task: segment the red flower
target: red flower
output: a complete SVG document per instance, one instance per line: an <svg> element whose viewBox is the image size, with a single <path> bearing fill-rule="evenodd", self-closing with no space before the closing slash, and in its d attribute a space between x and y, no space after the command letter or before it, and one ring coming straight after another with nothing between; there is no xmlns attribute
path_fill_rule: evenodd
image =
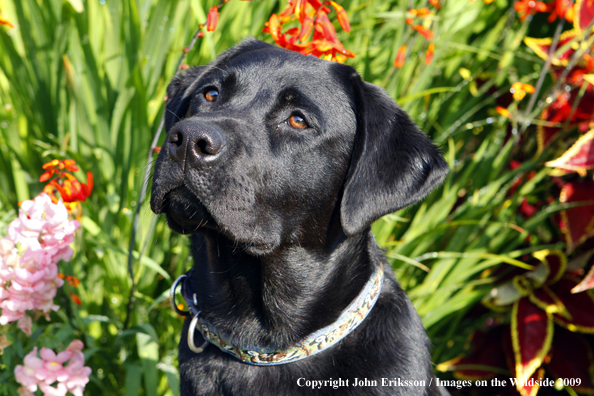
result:
<svg viewBox="0 0 594 396"><path fill-rule="evenodd" d="M529 218L533 216L538 210L539 209L535 206L530 204L526 198L524 197L520 206L520 211L524 217L528 219Z"/></svg>
<svg viewBox="0 0 594 396"><path fill-rule="evenodd" d="M414 25L413 28L415 30L421 34L425 39L429 40L433 39L434 35L434 33L430 30L426 28L421 25Z"/></svg>
<svg viewBox="0 0 594 396"><path fill-rule="evenodd" d="M553 22L557 17L561 18L565 18L568 22L574 22L574 8L571 0L555 0L548 4L547 5L551 13L548 19L548 22Z"/></svg>
<svg viewBox="0 0 594 396"><path fill-rule="evenodd" d="M4 18L3 18L1 14L0 15L0 25L4 25L9 27L10 28L14 28L14 26L11 22Z"/></svg>
<svg viewBox="0 0 594 396"><path fill-rule="evenodd" d="M426 52L425 58L425 62L427 66L428 65L431 64L433 60L434 48L434 43L430 43Z"/></svg>
<svg viewBox="0 0 594 396"><path fill-rule="evenodd" d="M61 273L59 273L58 276L60 278L66 280L69 285L73 287L77 287L79 286L81 282L79 279L72 275L65 275Z"/></svg>
<svg viewBox="0 0 594 396"><path fill-rule="evenodd" d="M70 295L73 300L76 304L80 306L81 304L82 306L82 303L80 299L76 294L72 293Z"/></svg>
<svg viewBox="0 0 594 396"><path fill-rule="evenodd" d="M207 31L211 32L215 30L218 23L219 15L218 8L217 6L213 6L209 11L207 17L207 21L206 25Z"/></svg>
<svg viewBox="0 0 594 396"><path fill-rule="evenodd" d="M335 9L337 13L337 18L342 29L346 32L350 32L350 24L348 16L345 11L344 8L339 5L335 2L334 1L330 1L330 3Z"/></svg>
<svg viewBox="0 0 594 396"><path fill-rule="evenodd" d="M44 182L55 176L43 189L42 192L47 193L52 199L52 201L57 202L56 191L59 192L62 200L66 205L70 212L77 206L73 203L83 202L88 198L93 188L93 177L91 172L87 172L87 184L79 182L73 175L67 172L74 172L80 170L71 158L66 160L53 160L43 165L43 169L48 169L40 176L40 182Z"/></svg>
<svg viewBox="0 0 594 396"><path fill-rule="evenodd" d="M403 66L405 59L407 46L406 45L402 45L398 50L394 64L395 67L400 68Z"/></svg>
<svg viewBox="0 0 594 396"><path fill-rule="evenodd" d="M273 14L265 25L264 32L270 33L274 41L281 47L308 55L310 54L328 60L343 62L349 57L354 57L353 53L345 48L338 39L334 27L326 15L332 10L317 0L289 0L289 6L278 15ZM350 23L345 10L333 0L328 3L336 10L339 23L346 32L350 32ZM302 26L292 28L283 33L282 29L284 24L293 19L297 19ZM309 38L313 30L313 38Z"/></svg>
<svg viewBox="0 0 594 396"><path fill-rule="evenodd" d="M551 9L544 3L540 1L530 0L520 0L514 4L514 8L519 15L521 21L523 21L530 15L537 12L546 12Z"/></svg>

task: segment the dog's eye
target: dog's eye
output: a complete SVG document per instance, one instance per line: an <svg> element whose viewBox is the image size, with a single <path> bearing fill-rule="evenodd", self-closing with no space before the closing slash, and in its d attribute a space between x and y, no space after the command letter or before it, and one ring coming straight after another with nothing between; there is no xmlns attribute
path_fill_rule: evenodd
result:
<svg viewBox="0 0 594 396"><path fill-rule="evenodd" d="M303 129L307 128L307 125L305 121L301 116L297 115L294 115L289 118L288 122L291 127L298 129Z"/></svg>
<svg viewBox="0 0 594 396"><path fill-rule="evenodd" d="M207 101L211 102L215 102L217 99L219 95L219 92L213 89L211 89L205 93L205 97Z"/></svg>

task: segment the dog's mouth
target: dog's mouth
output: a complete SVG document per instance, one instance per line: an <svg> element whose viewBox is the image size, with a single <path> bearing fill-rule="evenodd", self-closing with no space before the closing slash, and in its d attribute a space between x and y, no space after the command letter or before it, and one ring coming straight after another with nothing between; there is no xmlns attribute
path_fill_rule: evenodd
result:
<svg viewBox="0 0 594 396"><path fill-rule="evenodd" d="M194 194L184 185L168 192L165 196L163 201L162 212L166 214L167 222L170 228L175 231L182 234L190 234L196 232L201 228L215 228L215 224L212 217L205 207L200 201L198 197Z"/></svg>

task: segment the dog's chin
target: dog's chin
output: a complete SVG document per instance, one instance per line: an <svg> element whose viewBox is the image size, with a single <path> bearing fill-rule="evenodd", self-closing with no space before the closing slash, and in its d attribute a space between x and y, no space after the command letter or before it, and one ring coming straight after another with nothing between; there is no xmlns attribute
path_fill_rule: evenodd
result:
<svg viewBox="0 0 594 396"><path fill-rule="evenodd" d="M212 236L217 234L221 234L232 240L236 241L241 248L246 252L254 256L262 256L272 253L279 243L279 240L253 240L251 235L235 235L232 229L218 223L213 217L205 206L201 202L199 198L185 186L181 186L173 189L165 194L161 212L166 215L168 226L174 231L181 234L188 234L199 233Z"/></svg>
<svg viewBox="0 0 594 396"><path fill-rule="evenodd" d="M196 196L185 186L181 186L170 191L164 197L162 208L162 213L165 213L168 225L172 230L181 234L191 234L206 228L217 229L216 225L212 217L204 206Z"/></svg>

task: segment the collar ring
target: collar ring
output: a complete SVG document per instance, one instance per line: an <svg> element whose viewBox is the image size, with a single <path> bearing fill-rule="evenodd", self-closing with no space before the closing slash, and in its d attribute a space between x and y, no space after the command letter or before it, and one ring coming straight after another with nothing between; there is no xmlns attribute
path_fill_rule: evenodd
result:
<svg viewBox="0 0 594 396"><path fill-rule="evenodd" d="M205 340L203 344L199 347L196 346L194 342L194 335L200 312L199 312L195 315L194 315L188 329L188 345L190 349L194 352L198 354L203 352L208 344L208 341Z"/></svg>
<svg viewBox="0 0 594 396"><path fill-rule="evenodd" d="M171 307L178 315L183 316L189 316L190 312L188 311L184 311L178 308L175 302L175 293L178 286L186 277L185 273L176 279L170 289L170 303Z"/></svg>

